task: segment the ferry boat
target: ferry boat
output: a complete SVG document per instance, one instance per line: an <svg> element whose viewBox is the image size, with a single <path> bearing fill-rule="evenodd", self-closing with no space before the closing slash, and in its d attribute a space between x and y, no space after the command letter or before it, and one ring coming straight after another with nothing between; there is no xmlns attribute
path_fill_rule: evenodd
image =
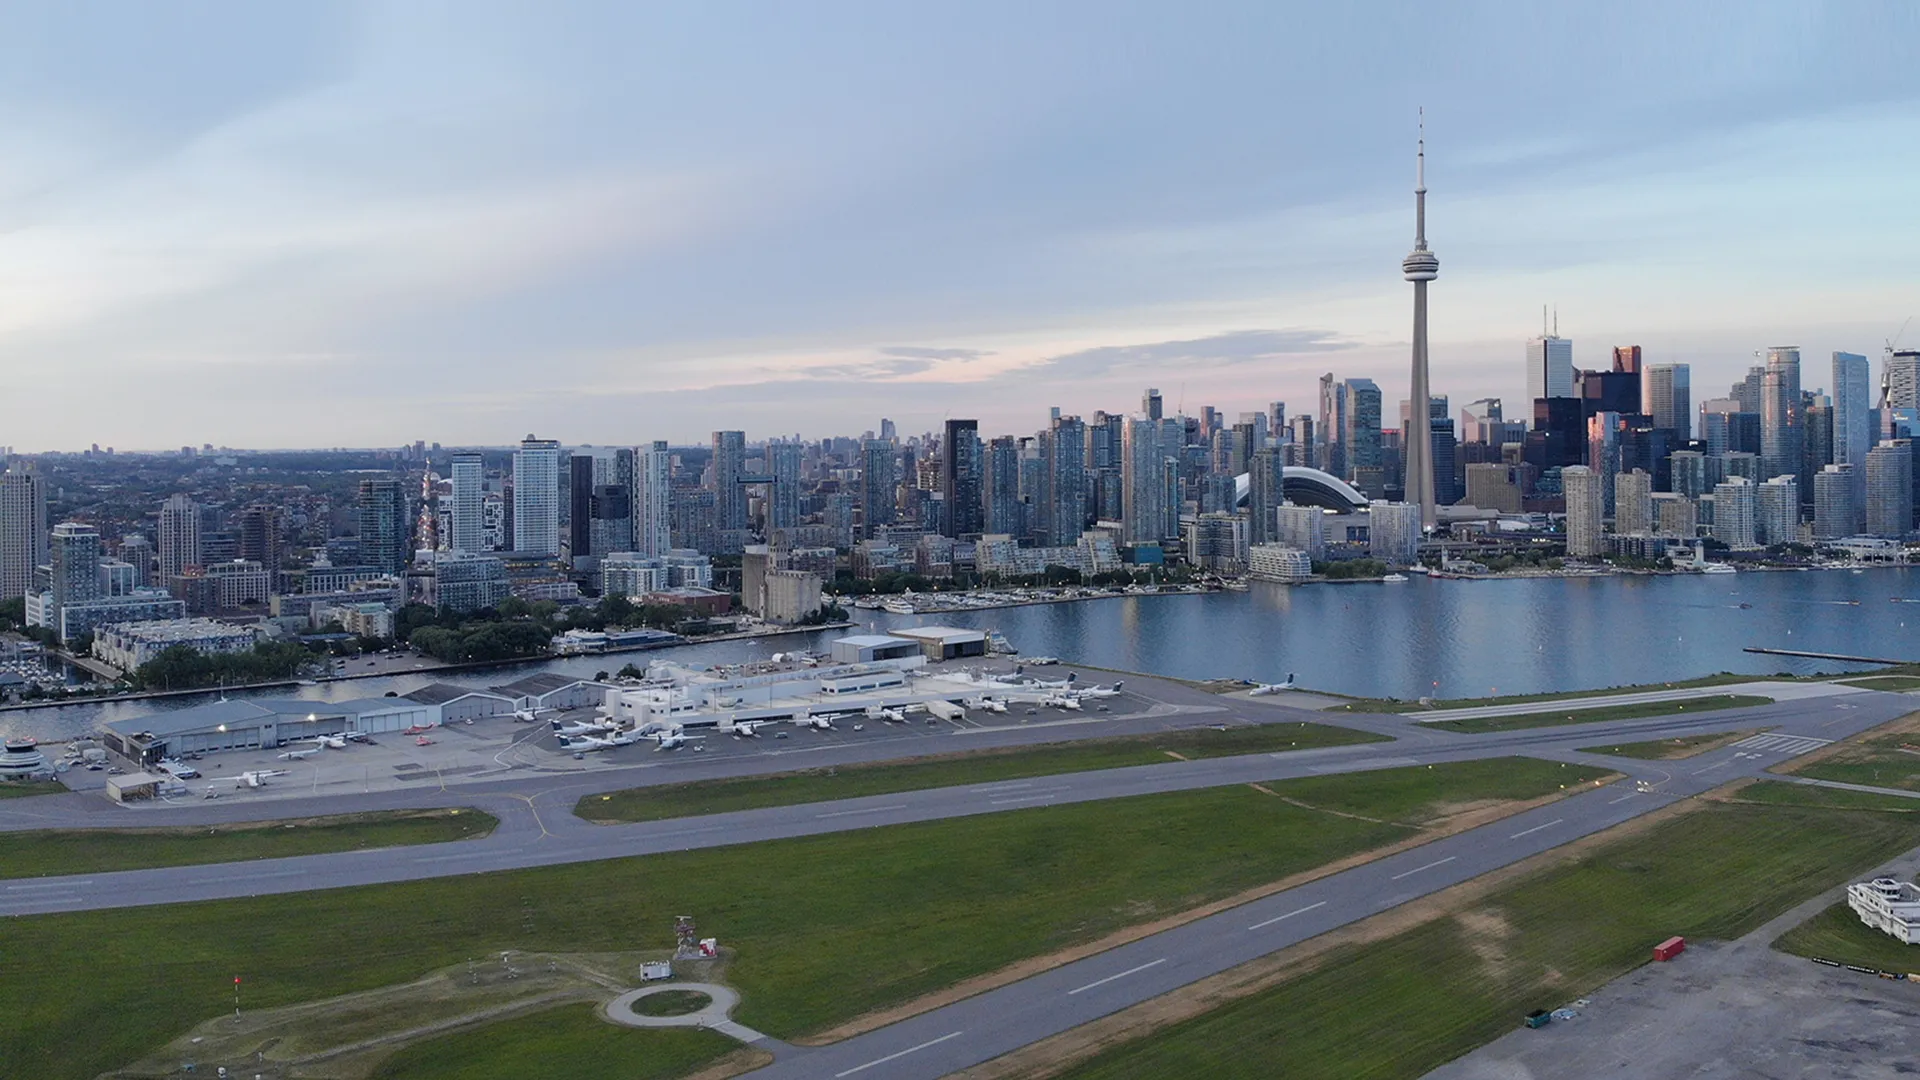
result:
<svg viewBox="0 0 1920 1080"><path fill-rule="evenodd" d="M1410 579L1405 575L1397 573L1391 573L1384 576L1381 580L1385 583L1404 583Z"/></svg>
<svg viewBox="0 0 1920 1080"><path fill-rule="evenodd" d="M1723 563L1708 563L1699 569L1702 574L1732 574L1737 572L1736 568L1729 564Z"/></svg>
<svg viewBox="0 0 1920 1080"><path fill-rule="evenodd" d="M918 613L916 608L909 602L902 600L888 600L881 605L882 610L895 615L914 615Z"/></svg>

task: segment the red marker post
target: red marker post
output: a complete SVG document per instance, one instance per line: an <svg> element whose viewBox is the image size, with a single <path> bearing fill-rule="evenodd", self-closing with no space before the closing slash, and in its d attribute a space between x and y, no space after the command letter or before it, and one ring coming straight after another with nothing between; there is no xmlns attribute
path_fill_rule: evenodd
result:
<svg viewBox="0 0 1920 1080"><path fill-rule="evenodd" d="M233 979L233 983L234 1005L235 1007L234 1018L237 1025L240 1018L240 988L242 980L240 976L236 975Z"/></svg>

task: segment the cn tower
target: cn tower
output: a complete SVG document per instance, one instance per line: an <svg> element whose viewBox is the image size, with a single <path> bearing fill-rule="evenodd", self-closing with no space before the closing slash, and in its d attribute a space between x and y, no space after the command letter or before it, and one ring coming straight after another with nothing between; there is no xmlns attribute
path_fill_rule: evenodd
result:
<svg viewBox="0 0 1920 1080"><path fill-rule="evenodd" d="M1414 297L1410 416L1405 438L1405 499L1420 506L1422 528L1429 530L1435 526L1437 516L1432 458L1427 318L1427 283L1437 277L1438 257L1428 249L1425 236L1424 115L1421 111L1416 171L1416 235L1413 251L1402 261L1403 277L1413 283Z"/></svg>

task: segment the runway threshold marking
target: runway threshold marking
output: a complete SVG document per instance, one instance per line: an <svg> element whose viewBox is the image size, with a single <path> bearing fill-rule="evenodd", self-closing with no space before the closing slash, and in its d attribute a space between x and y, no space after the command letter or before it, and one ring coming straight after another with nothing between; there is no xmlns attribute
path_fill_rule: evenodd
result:
<svg viewBox="0 0 1920 1080"><path fill-rule="evenodd" d="M1282 915L1274 917L1248 927L1248 931L1257 930L1303 913L1325 906L1328 901L1323 901L1300 908Z"/></svg>
<svg viewBox="0 0 1920 1080"><path fill-rule="evenodd" d="M1167 958L1161 958L1095 981L1069 991L1067 996L1072 996L1083 992L1165 963Z"/></svg>
<svg viewBox="0 0 1920 1080"><path fill-rule="evenodd" d="M1517 839L1562 823L1565 818L1561 818L1511 835L1509 839Z"/></svg>
<svg viewBox="0 0 1920 1080"><path fill-rule="evenodd" d="M1418 873L1456 860L1458 856L1450 856L1393 876L1389 880L1398 880Z"/></svg>
<svg viewBox="0 0 1920 1080"><path fill-rule="evenodd" d="M823 819L877 813L908 808L906 804L892 804L892 805L824 813L814 815L818 819Z"/></svg>
<svg viewBox="0 0 1920 1080"><path fill-rule="evenodd" d="M835 1074L836 1080L849 1076L908 1055L960 1036L962 1032L956 1031L946 1035L837 1073Z"/></svg>

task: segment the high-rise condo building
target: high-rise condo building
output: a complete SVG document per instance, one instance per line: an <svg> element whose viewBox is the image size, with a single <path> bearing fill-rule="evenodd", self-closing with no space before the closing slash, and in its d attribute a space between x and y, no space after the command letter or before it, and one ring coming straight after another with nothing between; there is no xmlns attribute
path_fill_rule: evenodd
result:
<svg viewBox="0 0 1920 1080"><path fill-rule="evenodd" d="M360 554L362 563L390 574L404 574L411 563L413 555L412 524L407 486L400 480L391 478L367 478L359 482L357 498Z"/></svg>
<svg viewBox="0 0 1920 1080"><path fill-rule="evenodd" d="M1762 382L1761 401L1761 461L1763 473L1768 477L1800 473L1803 456L1803 407L1800 390L1800 360L1798 347L1777 347L1769 349Z"/></svg>
<svg viewBox="0 0 1920 1080"><path fill-rule="evenodd" d="M633 492L634 488L634 454L629 448L615 448L573 453L569 461L569 553L575 560L634 550Z"/></svg>
<svg viewBox="0 0 1920 1080"><path fill-rule="evenodd" d="M537 438L530 434L522 442L513 459L513 550L522 556L551 558L560 554L561 449L557 441Z"/></svg>
<svg viewBox="0 0 1920 1080"><path fill-rule="evenodd" d="M1561 469L1561 479L1566 508L1567 555L1578 558L1593 558L1603 553L1601 537L1604 502L1601 476L1586 466L1568 466Z"/></svg>
<svg viewBox="0 0 1920 1080"><path fill-rule="evenodd" d="M1416 561L1422 533L1418 507L1408 503L1372 500L1369 507L1369 554L1371 558L1395 565L1411 565Z"/></svg>
<svg viewBox="0 0 1920 1080"><path fill-rule="evenodd" d="M1165 539L1164 529L1166 518L1166 450L1161 441L1161 422L1149 419L1136 419L1128 421L1123 450L1123 501L1122 538L1126 543L1153 544Z"/></svg>
<svg viewBox="0 0 1920 1080"><path fill-rule="evenodd" d="M1829 464L1814 476L1814 512L1813 535L1816 540L1832 540L1852 536L1860 531L1860 521L1854 495L1854 466L1846 464Z"/></svg>
<svg viewBox="0 0 1920 1080"><path fill-rule="evenodd" d="M941 486L943 498L943 534L952 537L972 536L984 532L983 476L982 447L978 434L978 422L971 419L948 419L944 427L941 468Z"/></svg>
<svg viewBox="0 0 1920 1080"><path fill-rule="evenodd" d="M49 558L51 573L52 610L56 613L65 606L98 599L102 594L100 583L100 537L92 525L64 521L53 528L49 546Z"/></svg>
<svg viewBox="0 0 1920 1080"><path fill-rule="evenodd" d="M1683 443L1692 438L1692 427L1690 383L1690 365L1681 364L1657 364L1646 368L1642 376L1642 413L1650 418L1654 427L1673 431L1677 440Z"/></svg>
<svg viewBox="0 0 1920 1080"><path fill-rule="evenodd" d="M797 441L780 440L769 443L767 447L767 464L770 481L768 495L767 522L769 529L789 529L799 525L801 514L801 489L802 445Z"/></svg>
<svg viewBox="0 0 1920 1080"><path fill-rule="evenodd" d="M1325 512L1320 506L1283 504L1276 508L1276 542L1306 552L1311 558L1320 559L1325 553Z"/></svg>
<svg viewBox="0 0 1920 1080"><path fill-rule="evenodd" d="M1020 450L1018 440L1011 435L994 438L987 449L983 478L985 517L983 533L1016 536L1023 530L1020 490Z"/></svg>
<svg viewBox="0 0 1920 1080"><path fill-rule="evenodd" d="M1347 458L1348 423L1347 406L1344 384L1337 382L1332 373L1326 373L1319 379L1320 415L1318 439L1323 451L1318 455L1318 468L1343 479L1350 474Z"/></svg>
<svg viewBox="0 0 1920 1080"><path fill-rule="evenodd" d="M1649 535L1653 532L1652 477L1647 471L1635 469L1629 472L1621 472L1614 476L1615 532L1624 535Z"/></svg>
<svg viewBox="0 0 1920 1080"><path fill-rule="evenodd" d="M0 601L21 598L32 588L35 569L47 561L48 543L45 481L35 469L16 465L0 474Z"/></svg>
<svg viewBox="0 0 1920 1080"><path fill-rule="evenodd" d="M283 560L283 540L284 514L280 505L268 503L255 503L244 508L239 516L239 558L259 562L266 573L277 583Z"/></svg>
<svg viewBox="0 0 1920 1080"><path fill-rule="evenodd" d="M883 439L864 440L862 446L861 505L865 536L872 537L877 527L892 524L895 519L895 489L897 485L893 442Z"/></svg>
<svg viewBox="0 0 1920 1080"><path fill-rule="evenodd" d="M1753 549L1756 545L1756 484L1744 476L1732 476L1715 486L1712 498L1713 516L1711 535L1735 550Z"/></svg>
<svg viewBox="0 0 1920 1080"><path fill-rule="evenodd" d="M1157 388L1149 388L1143 393L1142 406L1142 413L1149 420L1157 421L1163 419L1163 401L1161 393Z"/></svg>
<svg viewBox="0 0 1920 1080"><path fill-rule="evenodd" d="M1381 466L1381 394L1379 388L1370 378L1353 378L1343 382L1341 393L1344 405L1346 445L1344 458L1350 474L1357 476L1362 469L1378 470Z"/></svg>
<svg viewBox="0 0 1920 1080"><path fill-rule="evenodd" d="M484 460L479 453L456 453L450 461L449 474L451 488L448 539L448 550L479 553L486 550L485 505L486 500Z"/></svg>
<svg viewBox="0 0 1920 1080"><path fill-rule="evenodd" d="M716 503L716 528L723 532L747 529L747 494L740 481L745 469L746 452L744 431L715 431L712 436L712 456L711 467Z"/></svg>
<svg viewBox="0 0 1920 1080"><path fill-rule="evenodd" d="M1888 538L1903 538L1912 528L1913 502L1912 490L1914 465L1911 441L1899 439L1876 446L1867 455L1866 472L1865 532L1870 535Z"/></svg>
<svg viewBox="0 0 1920 1080"><path fill-rule="evenodd" d="M163 586L173 577L183 574L188 567L204 566L201 537L202 513L199 504L184 494L173 494L162 504L158 521L158 546L159 580Z"/></svg>
<svg viewBox="0 0 1920 1080"><path fill-rule="evenodd" d="M1886 406L1897 409L1911 409L1920 408L1920 351L1891 351L1885 358L1883 376L1886 392Z"/></svg>
<svg viewBox="0 0 1920 1080"><path fill-rule="evenodd" d="M1085 425L1077 416L1052 417L1050 428L1041 434L1042 480L1044 494L1041 518L1044 546L1070 546L1077 543L1084 528L1087 502L1087 471L1085 465L1086 438Z"/></svg>
<svg viewBox="0 0 1920 1080"><path fill-rule="evenodd" d="M1854 485L1852 506L1856 515L1865 500L1865 459L1872 442L1872 414L1874 399L1869 360L1863 355L1837 351L1832 354L1833 462L1851 467L1847 470L1848 481ZM1816 508L1818 503L1818 491L1816 487Z"/></svg>
<svg viewBox="0 0 1920 1080"><path fill-rule="evenodd" d="M1277 510L1285 500L1284 491L1284 456L1280 447L1270 446L1255 451L1251 462L1247 503L1248 521L1247 537L1249 543L1280 542L1277 530Z"/></svg>
<svg viewBox="0 0 1920 1080"><path fill-rule="evenodd" d="M635 550L642 555L658 558L663 557L672 549L671 530L671 453L665 440L656 440L636 457L635 500Z"/></svg>
<svg viewBox="0 0 1920 1080"><path fill-rule="evenodd" d="M1777 545L1797 542L1800 504L1797 476L1786 474L1770 478L1758 486L1755 495L1755 541L1763 545Z"/></svg>

